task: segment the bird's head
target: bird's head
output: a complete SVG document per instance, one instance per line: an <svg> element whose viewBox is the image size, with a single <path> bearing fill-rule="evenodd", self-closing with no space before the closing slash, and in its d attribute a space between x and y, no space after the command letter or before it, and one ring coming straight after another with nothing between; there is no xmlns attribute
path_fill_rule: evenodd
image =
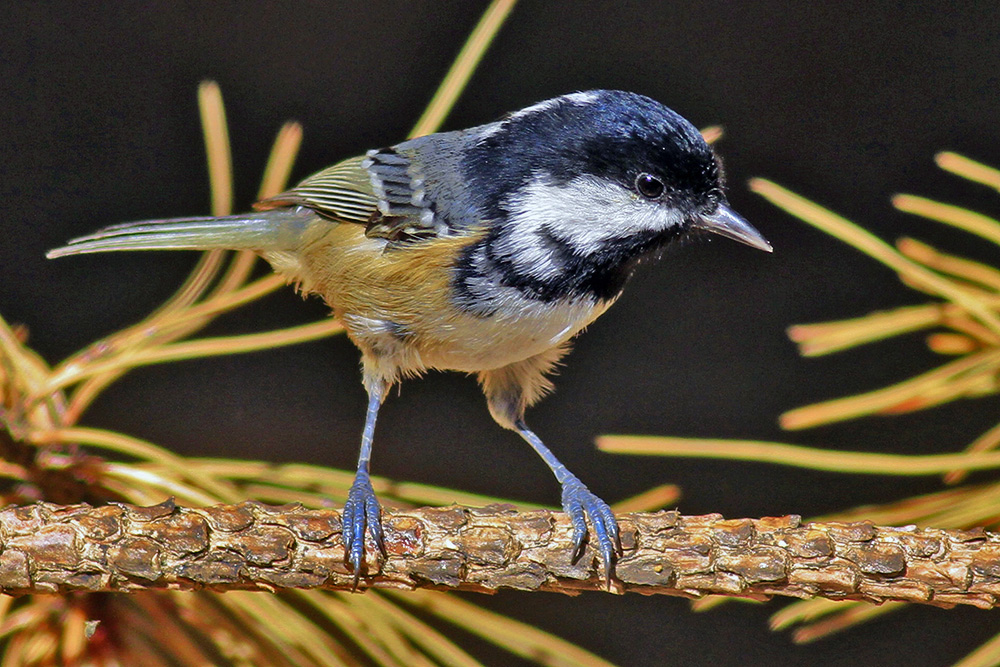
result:
<svg viewBox="0 0 1000 667"><path fill-rule="evenodd" d="M494 227L490 258L526 284L549 285L551 294L588 292L603 298L618 294L637 259L663 246L670 240L697 229L715 233L768 252L772 248L759 232L730 208L724 194L722 174L718 159L695 127L674 111L645 96L622 91L598 90L568 94L533 105L475 130L463 160L464 180L470 184L478 214Z"/></svg>
<svg viewBox="0 0 1000 667"><path fill-rule="evenodd" d="M729 208L723 189L722 172L717 157L694 126L672 110L648 97L624 91L598 90L565 95L533 105L487 127L466 160L467 175L475 184L490 215L500 219L531 220L530 227L543 228L582 250L620 241L634 235L661 234L672 236L694 228L715 232L765 251L772 249L762 236Z"/></svg>

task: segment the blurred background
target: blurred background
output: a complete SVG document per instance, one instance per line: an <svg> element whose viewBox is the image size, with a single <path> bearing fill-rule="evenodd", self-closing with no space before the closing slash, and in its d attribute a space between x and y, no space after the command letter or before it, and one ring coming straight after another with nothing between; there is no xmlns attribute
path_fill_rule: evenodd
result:
<svg viewBox="0 0 1000 667"><path fill-rule="evenodd" d="M480 124L542 99L574 90L620 87L657 98L701 127L721 123L731 203L774 244L771 257L722 239L698 240L671 248L660 262L644 266L619 303L578 341L551 397L529 413L529 422L578 476L610 503L667 482L683 487L680 511L743 517L797 513L806 517L938 490L941 479L836 475L754 464L613 456L595 451L595 435L617 433L768 439L836 448L919 453L958 450L996 421L996 398L969 401L903 417L869 419L789 434L775 424L779 412L810 402L875 388L927 369L938 361L916 336L818 359L801 359L783 331L790 324L844 318L926 299L900 285L891 271L774 208L745 188L748 177L765 176L841 213L887 240L906 234L996 265L996 249L960 232L894 211L887 198L902 190L998 214L996 195L937 170L931 156L945 148L1000 166L1000 15L994 2L965 3L960 11L941 3L665 3L576 1L523 2L514 11L447 122L447 130ZM45 261L44 251L105 224L146 218L205 214L209 195L194 89L202 78L217 79L227 102L240 210L250 207L274 133L286 118L302 121L306 136L293 181L349 156L404 139L487 3L458 0L341 2L97 3L19 3L6 7L0 69L6 92L0 107L0 200L0 313L30 328L32 346L52 362L146 314L171 294L198 258L192 253L127 253ZM354 347L344 338L266 352L139 369L105 392L82 422L143 437L185 455L236 456L354 468L365 403ZM800 647L767 629L767 616L780 606L734 604L696 615L682 599L592 594L576 597L506 592L472 600L560 634L619 664L947 664L996 633L995 613L913 607L815 644ZM381 413L372 467L375 474L556 505L559 489L544 465L515 435L495 427L472 378L435 374L406 384ZM322 318L327 310L317 299L304 302L288 289L212 326L209 335L258 331ZM495 664L519 664L498 652Z"/></svg>

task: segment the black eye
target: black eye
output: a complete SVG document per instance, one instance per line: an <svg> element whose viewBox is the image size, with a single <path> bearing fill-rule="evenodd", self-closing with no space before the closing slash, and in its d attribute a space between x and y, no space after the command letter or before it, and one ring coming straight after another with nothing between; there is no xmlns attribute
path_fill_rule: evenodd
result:
<svg viewBox="0 0 1000 667"><path fill-rule="evenodd" d="M656 199L663 194L665 187L662 181L651 174L643 173L636 178L635 187L642 196L651 199Z"/></svg>

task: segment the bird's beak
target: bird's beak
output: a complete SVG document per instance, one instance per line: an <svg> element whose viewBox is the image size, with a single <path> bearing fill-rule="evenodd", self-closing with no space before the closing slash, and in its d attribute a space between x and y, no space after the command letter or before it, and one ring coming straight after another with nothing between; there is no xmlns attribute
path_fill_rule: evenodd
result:
<svg viewBox="0 0 1000 667"><path fill-rule="evenodd" d="M711 215L700 218L694 225L697 228L732 239L763 251L772 252L772 247L764 237L751 225L747 221L730 209L727 205L723 204Z"/></svg>

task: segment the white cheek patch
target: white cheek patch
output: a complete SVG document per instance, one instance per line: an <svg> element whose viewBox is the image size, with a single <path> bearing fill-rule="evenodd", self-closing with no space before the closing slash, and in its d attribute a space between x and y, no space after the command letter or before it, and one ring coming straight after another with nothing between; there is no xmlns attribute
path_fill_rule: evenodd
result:
<svg viewBox="0 0 1000 667"><path fill-rule="evenodd" d="M506 202L510 217L506 242L502 253L526 272L541 278L559 270L558 257L547 238L549 234L571 247L574 253L583 256L601 251L610 242L644 232L660 232L681 224L684 218L680 212L656 202L648 201L616 183L591 176L580 176L563 185L555 185L546 177L539 175Z"/></svg>
<svg viewBox="0 0 1000 667"><path fill-rule="evenodd" d="M518 271L544 281L556 277L563 269L560 255L540 236L538 228L523 227L515 223L509 228L509 232L498 239L494 246L494 253L515 266Z"/></svg>

